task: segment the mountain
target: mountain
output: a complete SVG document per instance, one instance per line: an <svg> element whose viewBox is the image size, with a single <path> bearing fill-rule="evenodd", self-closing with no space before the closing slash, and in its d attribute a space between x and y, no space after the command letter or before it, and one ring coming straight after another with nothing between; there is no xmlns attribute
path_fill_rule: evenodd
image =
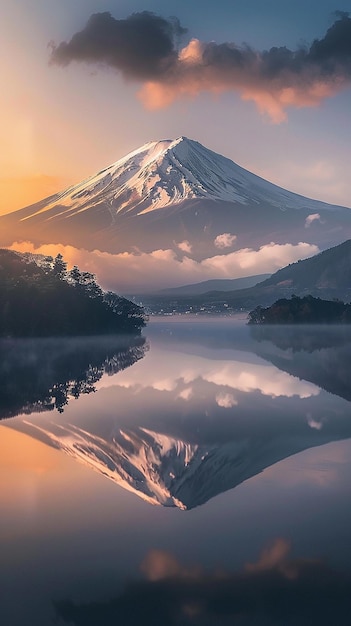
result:
<svg viewBox="0 0 351 626"><path fill-rule="evenodd" d="M164 289L159 292L159 295L169 295L169 296L205 294L211 291L232 291L238 289L247 288L255 285L270 277L270 274L261 274L259 275L251 276L234 279L215 279L199 282L201 283L190 284L168 289Z"/></svg>
<svg viewBox="0 0 351 626"><path fill-rule="evenodd" d="M180 294L176 296L169 303L169 296L148 296L143 299L144 304L153 312L161 310L170 312L175 309L179 311L188 310L191 305L193 312L202 310L211 311L222 311L224 305L228 308L249 310L259 305L269 306L278 299L293 295L302 296L311 295L325 299L332 299L337 298L347 302L351 302L351 240L348 240L339 245L324 251L310 258L293 263L279 270L265 280L252 287L230 291L214 291L193 296Z"/></svg>
<svg viewBox="0 0 351 626"><path fill-rule="evenodd" d="M35 243L63 243L87 249L114 252L138 251L149 252L160 249L172 249L179 255L186 253L197 260L220 254L226 254L235 248L256 247L272 242L297 244L302 241L316 244L322 249L340 242L341 238L351 236L351 210L310 199L283 189L253 174L226 158L185 137L174 140L150 142L84 181L35 204L0 218L0 245L9 245L15 240L29 240Z"/></svg>

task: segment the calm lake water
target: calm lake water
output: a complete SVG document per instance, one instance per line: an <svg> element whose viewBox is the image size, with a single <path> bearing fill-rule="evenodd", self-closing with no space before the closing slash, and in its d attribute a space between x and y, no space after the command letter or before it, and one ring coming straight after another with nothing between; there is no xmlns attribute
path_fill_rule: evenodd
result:
<svg viewBox="0 0 351 626"><path fill-rule="evenodd" d="M142 338L131 344L116 337L112 338L0 342L0 624L4 626L47 625L199 626L342 625L351 623L351 328L311 327L249 328L243 320L167 318L151 321Z"/></svg>

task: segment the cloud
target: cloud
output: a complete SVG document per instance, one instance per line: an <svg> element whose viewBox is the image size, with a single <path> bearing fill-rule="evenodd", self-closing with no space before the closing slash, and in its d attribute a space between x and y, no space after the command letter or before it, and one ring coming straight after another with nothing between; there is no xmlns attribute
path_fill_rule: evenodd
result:
<svg viewBox="0 0 351 626"><path fill-rule="evenodd" d="M319 213L309 214L305 221L305 228L307 228L315 221L321 221L320 215Z"/></svg>
<svg viewBox="0 0 351 626"><path fill-rule="evenodd" d="M166 74L170 66L175 63L177 55L175 47L175 40L186 31L176 18L165 19L150 12L145 11L140 13L135 13L125 19L117 20L108 12L92 14L83 30L74 34L69 42L62 42L57 46L52 43L51 62L58 65L65 66L74 61L104 65L119 71L127 78L138 79L151 79Z"/></svg>
<svg viewBox="0 0 351 626"><path fill-rule="evenodd" d="M54 256L61 252L70 267L77 265L84 271L90 271L96 275L99 283L106 289L111 289L123 293L142 292L206 280L213 278L230 278L241 277L263 273L272 273L288 264L312 256L320 251L317 246L303 242L296 244L277 244L273 242L260 247L259 250L244 248L225 254L218 255L197 261L185 255L180 259L173 250L156 250L150 253L126 253L114 254L98 251L89 251L59 244L47 244L36 247L30 242L14 242L11 246L12 250L31 252Z"/></svg>
<svg viewBox="0 0 351 626"><path fill-rule="evenodd" d="M290 107L296 108L317 106L326 98L334 95L351 84L351 19L348 13L337 12L335 21L322 38L314 40L310 47L301 46L294 50L281 46L259 51L248 45L239 45L234 42L203 42L194 38L178 52L176 43L186 31L176 18L167 19L148 12L134 14L123 20L117 20L108 13L97 13L91 16L85 28L74 35L71 40L52 47L51 62L64 66L73 61L78 61L108 66L122 73L125 78L135 79L144 83L139 95L146 107L153 109L164 107L183 97L192 98L203 92L218 94L235 91L244 100L253 100L260 112L268 114L273 122L280 123L286 118L286 110Z"/></svg>
<svg viewBox="0 0 351 626"><path fill-rule="evenodd" d="M277 269L302 258L306 258L315 254L319 251L317 246L303 242L298 243L297 245L289 244L278 244L272 242L262 246L257 251L250 248L244 248L228 254L211 257L202 261L201 266L210 270L216 270L226 277L233 277L249 275L253 275L257 273L273 272Z"/></svg>
<svg viewBox="0 0 351 626"><path fill-rule="evenodd" d="M232 246L237 237L236 235L228 233L224 233L217 236L214 241L214 245L219 248L227 248Z"/></svg>
<svg viewBox="0 0 351 626"><path fill-rule="evenodd" d="M192 250L192 247L189 241L185 240L185 241L178 243L177 246L180 250L186 253L191 254Z"/></svg>
<svg viewBox="0 0 351 626"><path fill-rule="evenodd" d="M254 101L259 111L268 115L274 123L280 123L286 119L286 108L316 107L322 100L335 94L350 84L351 78L351 20L347 14L339 14L336 21L321 40L315 40L309 48L301 47L296 50L291 50L286 47L274 47L261 52L247 45L239 46L235 43L204 43L194 38L179 54L177 64L159 80L147 82L139 95L147 107L154 109L167 105L181 97L194 97L203 91L218 94L231 91L239 93L242 99Z"/></svg>

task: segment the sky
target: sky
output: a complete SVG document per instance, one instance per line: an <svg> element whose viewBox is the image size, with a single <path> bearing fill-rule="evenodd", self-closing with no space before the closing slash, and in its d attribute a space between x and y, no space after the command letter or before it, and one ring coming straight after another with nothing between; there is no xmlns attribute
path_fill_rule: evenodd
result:
<svg viewBox="0 0 351 626"><path fill-rule="evenodd" d="M304 195L336 204L351 206L349 179L351 128L350 31L332 26L351 10L351 0L317 0L288 2L280 0L176 0L117 0L5 0L0 27L0 72L3 80L0 98L0 215L20 208L84 179L149 141L187 136L230 158L240 165L281 186ZM110 34L118 31L121 43L117 52L110 41ZM338 47L331 66L329 48Z"/></svg>

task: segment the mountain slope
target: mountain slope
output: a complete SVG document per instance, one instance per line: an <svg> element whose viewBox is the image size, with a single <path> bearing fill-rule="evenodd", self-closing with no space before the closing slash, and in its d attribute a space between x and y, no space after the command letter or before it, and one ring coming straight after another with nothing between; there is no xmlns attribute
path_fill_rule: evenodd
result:
<svg viewBox="0 0 351 626"><path fill-rule="evenodd" d="M302 260L284 267L265 280L252 287L230 291L213 291L203 294L190 296L181 294L173 297L171 303L168 296L143 297L143 302L152 310L158 310L162 308L166 313L168 304L170 312L175 308L187 310L191 304L194 312L205 306L210 309L214 307L218 309L225 304L236 309L242 309L249 310L258 305L269 306L279 298L288 297L294 294L300 296L311 295L325 299L339 298L345 302L351 302L351 240L347 240L341 244L318 254L308 259Z"/></svg>
<svg viewBox="0 0 351 626"><path fill-rule="evenodd" d="M270 277L270 274L262 274L258 275L245 277L234 279L215 279L204 281L199 283L184 285L179 287L164 289L159 292L160 295L178 296L179 295L192 295L208 293L210 291L229 291L251 287L264 280Z"/></svg>
<svg viewBox="0 0 351 626"><path fill-rule="evenodd" d="M273 275L260 284L262 287L274 285L289 286L301 290L311 289L322 290L326 289L330 290L334 289L338 290L351 289L351 240L347 240L339 245L303 261L299 261L279 270Z"/></svg>
<svg viewBox="0 0 351 626"><path fill-rule="evenodd" d="M120 214L131 212L139 215L191 199L206 199L239 203L245 205L254 202L261 204L266 201L282 210L306 208L313 210L324 207L329 208L328 204L309 199L285 190L245 170L228 159L185 137L181 137L173 141L169 140L148 143L86 180L50 198L44 206L40 203L17 213L21 221L31 219L41 214L46 220L64 217L68 219L97 205L104 201L113 221Z"/></svg>
<svg viewBox="0 0 351 626"><path fill-rule="evenodd" d="M0 243L6 245L16 239L28 239L36 243L64 243L91 249L121 252L138 249L146 252L161 248L179 250L177 243L187 241L193 257L197 259L205 258L213 253L225 254L232 249L231 245L221 247L215 239L220 235L233 233L236 247L263 245L272 241L278 243L310 241L324 247L339 242L341 237L351 233L351 210L306 198L285 190L247 171L228 159L185 137L148 143L83 182L40 202L0 218Z"/></svg>

